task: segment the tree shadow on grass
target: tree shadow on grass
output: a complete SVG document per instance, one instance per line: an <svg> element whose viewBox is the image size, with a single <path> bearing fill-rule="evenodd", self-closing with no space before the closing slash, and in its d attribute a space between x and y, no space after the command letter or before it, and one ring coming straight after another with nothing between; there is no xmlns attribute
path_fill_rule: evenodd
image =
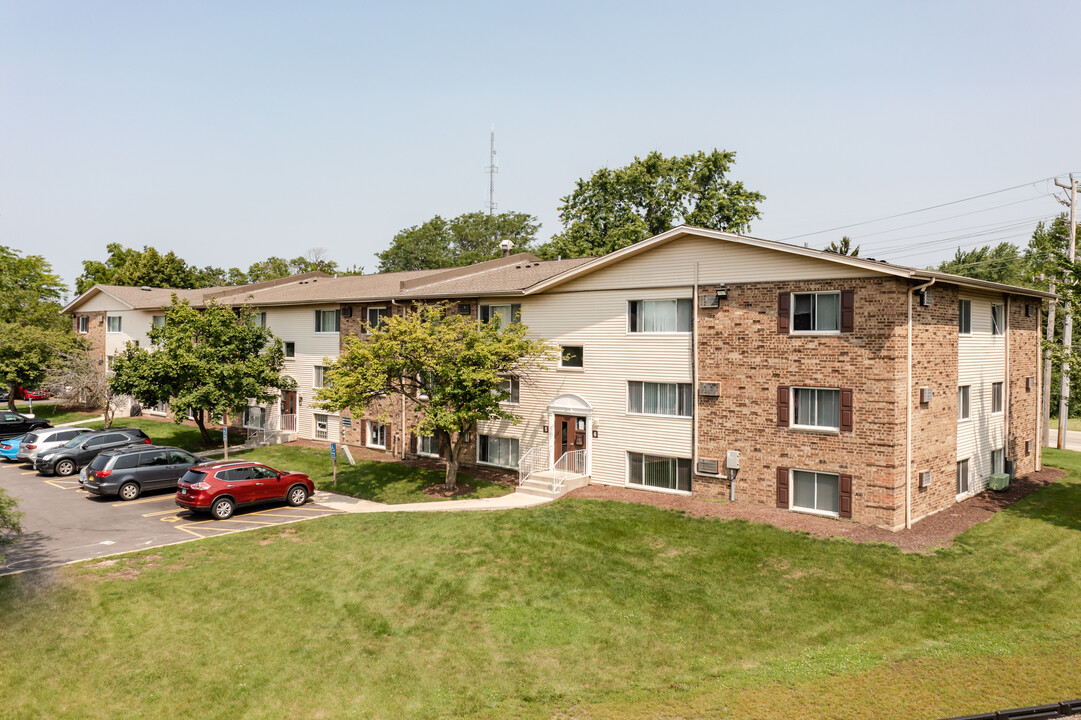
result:
<svg viewBox="0 0 1081 720"><path fill-rule="evenodd" d="M424 489L434 484L444 483L444 472L389 462L362 462L355 466L339 466L337 491L364 499L391 504L443 500L425 493ZM497 487L497 483L476 478L466 473L458 473L458 483L471 485L475 493ZM324 481L320 483L321 489L334 490L333 481Z"/></svg>
<svg viewBox="0 0 1081 720"><path fill-rule="evenodd" d="M1081 484L1073 482L1056 482L1026 497L1010 507L1009 512L1015 515L1071 530L1081 531Z"/></svg>

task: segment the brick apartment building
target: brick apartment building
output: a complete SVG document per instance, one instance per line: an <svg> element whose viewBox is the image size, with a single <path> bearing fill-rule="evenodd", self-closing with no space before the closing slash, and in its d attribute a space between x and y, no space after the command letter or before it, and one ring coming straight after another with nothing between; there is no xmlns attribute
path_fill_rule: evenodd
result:
<svg viewBox="0 0 1081 720"><path fill-rule="evenodd" d="M441 453L435 439L416 435L417 413L400 397L388 397L358 417L321 410L311 404L325 368L350 334L363 338L370 327L418 302L451 301L451 311L478 319L519 316L531 333L562 349L549 370L530 378L507 378L511 408L523 421L482 423L466 449L466 462L523 473L551 470L574 453L583 479L653 491L728 496L732 469L736 502L759 502L898 530L982 491L992 471L1030 472L1040 467L1040 315L1045 293L715 231L683 226L603 257L546 262L523 253L463 268L341 277L311 274L256 285L182 292L197 306L211 295L226 304L250 304L286 345L287 371L299 385L270 406L249 408L247 425L291 437L344 442L406 457ZM142 339L170 291L96 286L67 306L77 329L93 336L103 364L126 342Z"/></svg>

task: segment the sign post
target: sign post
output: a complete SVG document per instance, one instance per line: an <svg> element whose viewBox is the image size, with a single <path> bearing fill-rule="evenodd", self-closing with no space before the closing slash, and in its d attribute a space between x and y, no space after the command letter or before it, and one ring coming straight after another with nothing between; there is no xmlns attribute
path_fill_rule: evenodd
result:
<svg viewBox="0 0 1081 720"><path fill-rule="evenodd" d="M223 412L222 438L224 450L224 459L228 461L228 434L227 415Z"/></svg>
<svg viewBox="0 0 1081 720"><path fill-rule="evenodd" d="M331 451L333 470L333 484L336 490L337 486L337 466L336 443L331 442Z"/></svg>

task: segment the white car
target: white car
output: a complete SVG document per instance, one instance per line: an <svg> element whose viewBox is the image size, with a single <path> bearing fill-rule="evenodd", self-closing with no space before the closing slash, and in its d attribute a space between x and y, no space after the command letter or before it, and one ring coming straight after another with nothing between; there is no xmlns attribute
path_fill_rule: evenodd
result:
<svg viewBox="0 0 1081 720"><path fill-rule="evenodd" d="M76 437L92 431L92 429L83 427L60 427L35 430L27 434L23 440L16 455L17 461L34 463L41 452L62 446Z"/></svg>

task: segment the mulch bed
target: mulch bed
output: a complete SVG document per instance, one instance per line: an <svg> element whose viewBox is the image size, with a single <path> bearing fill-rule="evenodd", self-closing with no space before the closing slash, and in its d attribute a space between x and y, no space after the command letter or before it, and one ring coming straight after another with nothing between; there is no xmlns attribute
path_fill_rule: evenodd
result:
<svg viewBox="0 0 1081 720"><path fill-rule="evenodd" d="M443 483L438 483L423 488L423 493L432 497L445 498L454 498L473 493L475 490L473 486L463 483L456 483L454 491L448 491Z"/></svg>
<svg viewBox="0 0 1081 720"><path fill-rule="evenodd" d="M1060 479L1066 472L1056 468L1047 468L1042 471L1015 478L1007 491L1001 493L988 490L918 522L910 529L896 532L846 521L815 516L757 504L730 503L723 501L603 485L589 485L570 492L566 497L602 499L642 504L679 511L693 517L714 517L736 519L769 524L784 529L806 532L818 538L844 538L857 542L878 542L892 544L907 553L927 553L936 548L949 547L956 536L1024 497Z"/></svg>

